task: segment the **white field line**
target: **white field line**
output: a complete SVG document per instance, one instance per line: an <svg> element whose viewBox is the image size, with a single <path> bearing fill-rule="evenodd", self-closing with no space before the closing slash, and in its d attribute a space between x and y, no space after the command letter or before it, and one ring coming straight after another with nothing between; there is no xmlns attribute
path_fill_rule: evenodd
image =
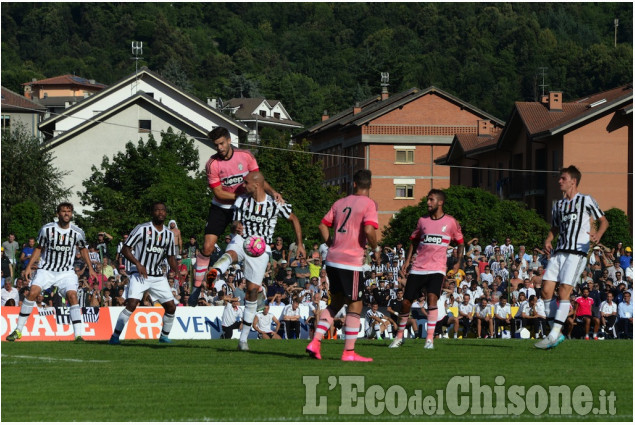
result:
<svg viewBox="0 0 635 425"><path fill-rule="evenodd" d="M81 363L85 362L90 363L102 363L111 362L108 360L90 360L80 359L64 358L42 357L38 356L18 355L8 355L2 354L2 358L11 358L28 359L46 361L52 362L55 361L61 361Z"/></svg>

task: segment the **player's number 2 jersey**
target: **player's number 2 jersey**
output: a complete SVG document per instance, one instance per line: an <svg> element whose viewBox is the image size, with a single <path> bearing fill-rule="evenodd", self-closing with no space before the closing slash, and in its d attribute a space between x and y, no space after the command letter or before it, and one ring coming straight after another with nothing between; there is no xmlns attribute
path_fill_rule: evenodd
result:
<svg viewBox="0 0 635 425"><path fill-rule="evenodd" d="M355 195L350 195L335 202L329 211L322 220L323 224L334 229L333 242L328 251L325 265L352 270L362 270L363 262L367 240L364 226L370 225L377 229L378 221L377 204L367 196Z"/></svg>

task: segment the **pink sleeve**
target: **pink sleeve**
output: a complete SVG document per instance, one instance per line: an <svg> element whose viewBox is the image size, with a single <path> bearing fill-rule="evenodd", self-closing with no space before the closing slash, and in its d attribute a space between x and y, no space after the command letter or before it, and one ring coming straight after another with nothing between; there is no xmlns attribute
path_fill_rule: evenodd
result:
<svg viewBox="0 0 635 425"><path fill-rule="evenodd" d="M378 218L377 205L375 201L369 199L370 202L367 203L367 206L363 220L363 225L370 225L377 229L378 229Z"/></svg>
<svg viewBox="0 0 635 425"><path fill-rule="evenodd" d="M416 240L420 239L421 235L419 224L419 222L418 221L415 229L411 235L410 238L410 240Z"/></svg>
<svg viewBox="0 0 635 425"><path fill-rule="evenodd" d="M334 215L334 210L332 206L327 213L320 222L328 227L332 227L333 223Z"/></svg>
<svg viewBox="0 0 635 425"><path fill-rule="evenodd" d="M220 185L221 185L221 182L217 166L215 166L215 162L211 157L206 166L206 171L208 179L208 184L211 189Z"/></svg>
<svg viewBox="0 0 635 425"><path fill-rule="evenodd" d="M248 169L250 172L259 171L259 167L256 160L255 156L250 152L248 152L249 159L247 165Z"/></svg>
<svg viewBox="0 0 635 425"><path fill-rule="evenodd" d="M463 236L461 227L458 221L458 220L455 219L455 231L454 240L459 244L463 244L464 242L464 238Z"/></svg>

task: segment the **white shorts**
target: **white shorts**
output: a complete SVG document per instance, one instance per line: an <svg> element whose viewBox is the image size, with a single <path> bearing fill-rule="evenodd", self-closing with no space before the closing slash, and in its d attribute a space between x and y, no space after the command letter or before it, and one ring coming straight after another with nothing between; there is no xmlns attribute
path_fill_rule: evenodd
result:
<svg viewBox="0 0 635 425"><path fill-rule="evenodd" d="M78 278L74 271L54 272L42 269L37 269L30 286L35 285L41 287L43 292L53 286L56 286L60 295L65 298L68 291L78 291Z"/></svg>
<svg viewBox="0 0 635 425"><path fill-rule="evenodd" d="M258 257L252 257L245 254L243 246L244 242L244 238L239 235L235 235L226 248L226 252L231 250L237 253L238 262L244 261L244 276L248 282L251 282L260 286L263 280L271 254L271 250L268 244L265 253Z"/></svg>
<svg viewBox="0 0 635 425"><path fill-rule="evenodd" d="M587 261L587 257L577 254L559 252L552 256L549 261L545 272L543 276L543 281L546 280L570 285L576 288L580 276L586 265Z"/></svg>
<svg viewBox="0 0 635 425"><path fill-rule="evenodd" d="M126 299L132 298L133 299L142 300L144 292L148 290L152 299L157 301L161 304L174 300L172 292L167 279L165 276L149 276L146 278L141 277L141 275L137 273L133 273L130 277Z"/></svg>

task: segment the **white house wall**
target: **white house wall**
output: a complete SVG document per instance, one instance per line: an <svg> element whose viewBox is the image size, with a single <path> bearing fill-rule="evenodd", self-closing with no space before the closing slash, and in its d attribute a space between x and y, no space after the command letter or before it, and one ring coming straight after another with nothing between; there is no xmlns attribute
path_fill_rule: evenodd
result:
<svg viewBox="0 0 635 425"><path fill-rule="evenodd" d="M217 126L231 127L230 125L201 104L187 98L163 83L148 75L142 74L143 78L134 80L114 91L103 94L91 99L92 103L88 107L82 108L67 117L60 119L55 125L55 131L56 135L69 130L102 112L124 101L139 91L153 94L154 99L162 103L171 109L208 131ZM236 129L229 128L232 138L232 143L237 145L238 137ZM139 124L135 121L133 125L136 127Z"/></svg>
<svg viewBox="0 0 635 425"><path fill-rule="evenodd" d="M53 162L56 167L69 173L65 178L65 186L71 189L72 195L70 200L75 206L76 210L80 213L88 208L81 206L76 192L84 190L82 182L90 177L92 165L100 166L104 156L110 159L116 154L125 151L125 147L128 142L138 143L139 139L148 140L149 133L139 133L137 127L139 119L150 119L154 138L160 142L160 131L164 131L171 127L177 134L184 126L182 122L148 104L133 105L109 117L105 121L90 128L67 140L51 149L54 158ZM216 152L210 142L194 139L199 152L199 168L204 168L207 159ZM201 137L200 133L189 128L188 138ZM237 137L235 127L232 131L232 138Z"/></svg>

